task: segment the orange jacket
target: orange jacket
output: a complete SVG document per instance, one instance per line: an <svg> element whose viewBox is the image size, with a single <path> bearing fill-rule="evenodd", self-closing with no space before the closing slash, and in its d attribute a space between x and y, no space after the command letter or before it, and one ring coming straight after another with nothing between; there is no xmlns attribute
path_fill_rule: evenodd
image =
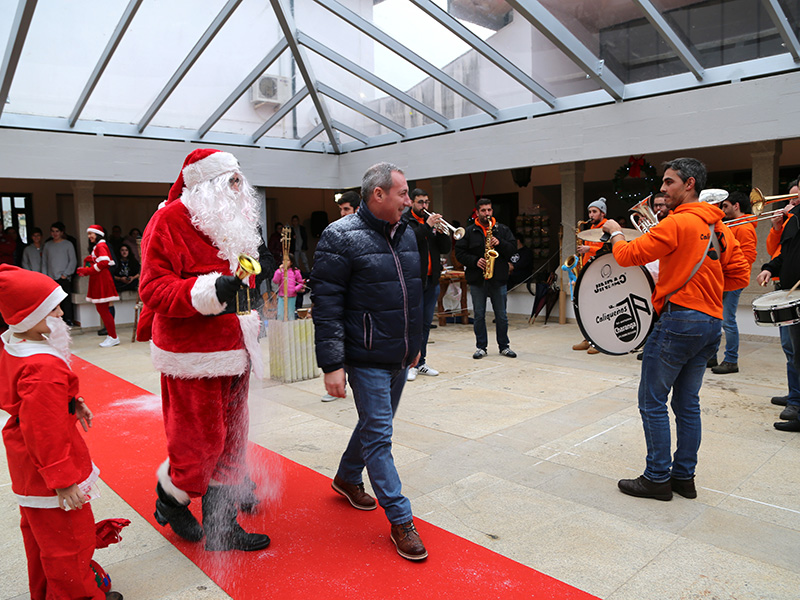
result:
<svg viewBox="0 0 800 600"><path fill-rule="evenodd" d="M730 228L736 238L739 242L745 258L751 267L756 260L757 256L757 238L755 221ZM755 219L754 215L747 214L742 217L752 217Z"/></svg>
<svg viewBox="0 0 800 600"><path fill-rule="evenodd" d="M785 219L779 231L775 231L771 226L769 232L766 242L766 248L771 258L775 258L780 252L780 241L784 230L789 219ZM794 217L790 213L789 218Z"/></svg>
<svg viewBox="0 0 800 600"><path fill-rule="evenodd" d="M683 203L646 234L630 242L616 242L613 247L614 257L621 266L643 265L654 260L660 260L659 279L653 294L653 304L656 311L661 314L666 295L675 292L670 301L679 305L702 312L716 318L722 318L722 291L744 288L749 283L750 270L739 244L730 229L720 221L725 215L719 208L704 202ZM710 224L714 224L722 252L719 261L710 257L715 254L711 246L701 266L692 278L687 280L708 246Z"/></svg>
<svg viewBox="0 0 800 600"><path fill-rule="evenodd" d="M581 265L584 266L589 262L604 245L602 242L582 241L583 245L589 246L590 250L585 253L582 257ZM595 229L602 228L608 219L604 217L599 223L590 227L590 229Z"/></svg>

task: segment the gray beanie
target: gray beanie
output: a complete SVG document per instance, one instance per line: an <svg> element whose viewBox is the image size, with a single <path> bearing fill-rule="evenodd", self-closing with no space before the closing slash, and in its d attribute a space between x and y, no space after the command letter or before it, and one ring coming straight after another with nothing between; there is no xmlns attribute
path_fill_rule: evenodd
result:
<svg viewBox="0 0 800 600"><path fill-rule="evenodd" d="M588 208L594 207L599 209L602 213L607 214L607 209L606 202L605 198L602 197L589 204Z"/></svg>

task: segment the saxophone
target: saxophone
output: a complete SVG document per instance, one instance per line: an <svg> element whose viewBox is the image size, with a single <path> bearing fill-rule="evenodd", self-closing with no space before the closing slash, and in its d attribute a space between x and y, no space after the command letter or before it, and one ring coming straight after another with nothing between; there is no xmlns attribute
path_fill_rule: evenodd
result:
<svg viewBox="0 0 800 600"><path fill-rule="evenodd" d="M484 280L490 280L493 276L494 263L500 254L491 246L492 234L492 224L490 220L486 234L485 253L484 258L486 263L486 267L484 271Z"/></svg>

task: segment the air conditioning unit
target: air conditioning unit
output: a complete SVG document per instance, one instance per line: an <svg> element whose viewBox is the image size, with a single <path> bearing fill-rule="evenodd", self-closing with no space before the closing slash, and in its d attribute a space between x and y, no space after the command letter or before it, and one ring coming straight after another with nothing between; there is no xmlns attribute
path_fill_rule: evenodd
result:
<svg viewBox="0 0 800 600"><path fill-rule="evenodd" d="M290 99L290 80L288 77L273 75L263 75L251 86L251 102L256 107L268 105L280 106Z"/></svg>

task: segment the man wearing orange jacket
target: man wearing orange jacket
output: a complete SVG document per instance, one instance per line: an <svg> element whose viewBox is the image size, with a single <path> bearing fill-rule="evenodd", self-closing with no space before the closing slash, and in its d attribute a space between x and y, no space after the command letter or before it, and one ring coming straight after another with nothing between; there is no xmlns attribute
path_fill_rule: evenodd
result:
<svg viewBox="0 0 800 600"><path fill-rule="evenodd" d="M787 362L786 368L787 372L788 394L784 396L776 396L771 399L772 404L786 407L780 414L780 419L789 421L796 420L800 411L800 377L794 366L794 353L787 327L780 327L780 334L781 343ZM800 203L800 196L797 196L789 201L783 212L774 216L771 220L771 227L766 242L767 251L773 259L781 254L781 239L787 225L792 217L791 210ZM800 191L797 178L789 184L789 194L796 194ZM773 278L776 289L781 289L779 277Z"/></svg>
<svg viewBox="0 0 800 600"><path fill-rule="evenodd" d="M699 394L707 362L718 345L721 335L723 291L745 287L749 278L749 268L739 245L732 233L721 221L724 214L718 207L699 201L699 193L706 184L706 168L700 161L690 158L679 158L666 163L661 187L667 206L672 212L646 234L631 242L625 241L621 227L613 220L606 223L602 230L610 234L614 257L621 266L643 265L654 260L660 260L659 279L653 294L653 306L660 317L645 344L638 398L648 452L644 474L636 479L624 479L617 482L621 491L631 496L671 500L674 492L690 499L697 496L694 480L701 435L701 420ZM666 404L671 390L676 423L677 448L673 457L670 442L670 419Z"/></svg>
<svg viewBox="0 0 800 600"><path fill-rule="evenodd" d="M588 209L590 229L600 229L606 222L607 207L605 198L602 197L589 204ZM581 263L581 268L585 267L603 246L604 242L597 242L585 241L585 243L577 246L576 251L580 257ZM595 348L590 346L589 340L584 339L580 343L573 345L572 349L578 351L587 350L589 354L597 354L600 352Z"/></svg>
<svg viewBox="0 0 800 600"><path fill-rule="evenodd" d="M757 258L757 237L755 225L755 221L747 220L747 217L755 217L750 214L751 206L748 196L740 192L734 192L719 205L728 220L739 219L742 223L730 228L739 243L750 269ZM726 341L724 357L722 363L717 364L716 350L710 361L713 373L718 374L738 373L738 357L739 335L736 317L740 296L744 288L736 290L727 291L723 292L723 329Z"/></svg>

